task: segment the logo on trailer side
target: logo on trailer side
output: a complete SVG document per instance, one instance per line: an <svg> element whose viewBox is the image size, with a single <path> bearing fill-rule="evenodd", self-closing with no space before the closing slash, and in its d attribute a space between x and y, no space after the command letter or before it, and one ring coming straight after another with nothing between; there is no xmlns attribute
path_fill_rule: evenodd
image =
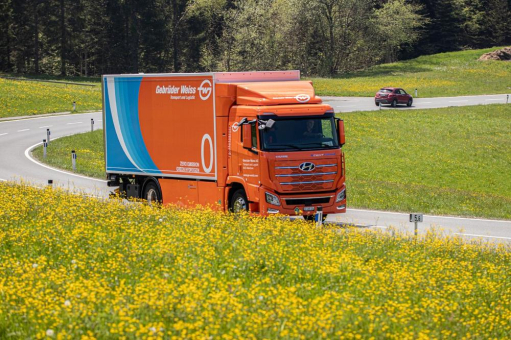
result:
<svg viewBox="0 0 511 340"><path fill-rule="evenodd" d="M206 79L201 84L198 89L199 91L199 95L202 100L206 100L211 96L212 92L212 85L210 81Z"/></svg>

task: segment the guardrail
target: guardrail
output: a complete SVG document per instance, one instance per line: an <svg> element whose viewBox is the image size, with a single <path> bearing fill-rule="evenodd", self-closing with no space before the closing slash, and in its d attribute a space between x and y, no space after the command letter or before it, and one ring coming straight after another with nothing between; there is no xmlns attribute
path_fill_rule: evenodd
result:
<svg viewBox="0 0 511 340"><path fill-rule="evenodd" d="M51 80L31 79L26 78L6 77L0 76L0 78L5 79L11 80L26 81L45 82L51 83L55 83L67 85L87 86L92 87L99 86L96 84L79 83L73 82L67 82Z"/></svg>

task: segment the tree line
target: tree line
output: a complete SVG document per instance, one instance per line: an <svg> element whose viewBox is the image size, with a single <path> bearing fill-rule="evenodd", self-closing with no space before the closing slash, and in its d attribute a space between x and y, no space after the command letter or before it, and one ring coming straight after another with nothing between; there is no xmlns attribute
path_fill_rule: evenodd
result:
<svg viewBox="0 0 511 340"><path fill-rule="evenodd" d="M0 72L90 76L111 73L226 71L300 69L302 74L328 76L363 69L382 62L390 62L422 55L471 48L481 48L511 43L511 0L204 0L0 0Z"/></svg>

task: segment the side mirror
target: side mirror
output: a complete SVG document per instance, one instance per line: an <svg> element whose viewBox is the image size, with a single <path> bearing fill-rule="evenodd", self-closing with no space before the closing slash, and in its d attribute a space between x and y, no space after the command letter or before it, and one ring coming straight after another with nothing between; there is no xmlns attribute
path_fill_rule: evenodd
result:
<svg viewBox="0 0 511 340"><path fill-rule="evenodd" d="M345 132L344 121L340 119L338 120L337 121L337 128L338 140L341 147L345 144Z"/></svg>
<svg viewBox="0 0 511 340"><path fill-rule="evenodd" d="M250 149L252 148L252 133L251 125L249 124L244 124L243 126L242 124L243 143L243 148Z"/></svg>

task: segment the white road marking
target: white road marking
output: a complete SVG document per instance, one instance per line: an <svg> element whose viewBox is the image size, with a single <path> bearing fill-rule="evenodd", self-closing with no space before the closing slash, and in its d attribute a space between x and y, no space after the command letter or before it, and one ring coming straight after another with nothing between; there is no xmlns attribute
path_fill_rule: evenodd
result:
<svg viewBox="0 0 511 340"><path fill-rule="evenodd" d="M71 123L67 123L67 125L71 125L84 123L82 122L73 122Z"/></svg>
<svg viewBox="0 0 511 340"><path fill-rule="evenodd" d="M0 181L7 181L7 180L0 178Z"/></svg>
<svg viewBox="0 0 511 340"><path fill-rule="evenodd" d="M52 125L47 125L49 126L43 126L39 127L39 129L52 127Z"/></svg>
<svg viewBox="0 0 511 340"><path fill-rule="evenodd" d="M21 129L23 130L19 130L16 132L21 132L28 131L31 129Z"/></svg>
<svg viewBox="0 0 511 340"><path fill-rule="evenodd" d="M421 101L417 102L417 104L430 104L433 102L424 102Z"/></svg>
<svg viewBox="0 0 511 340"><path fill-rule="evenodd" d="M489 238L502 239L511 240L511 237L502 237L496 236L482 235L474 234L456 233L452 233L455 235L465 236L476 237Z"/></svg>
<svg viewBox="0 0 511 340"><path fill-rule="evenodd" d="M449 101L449 103L455 103L468 102L468 100L460 100L456 101Z"/></svg>
<svg viewBox="0 0 511 340"><path fill-rule="evenodd" d="M0 122L0 124L4 124L6 123L23 121L40 119L44 119L55 118L71 116L83 115L88 114L94 114L101 113L99 110L98 112L94 112L77 114L56 115L50 116L41 117L31 118L19 119L15 120L11 120Z"/></svg>
<svg viewBox="0 0 511 340"><path fill-rule="evenodd" d="M487 99L484 101L503 101L503 99Z"/></svg>
<svg viewBox="0 0 511 340"><path fill-rule="evenodd" d="M1 136L9 134L7 133L3 133L1 134L0 135Z"/></svg>
<svg viewBox="0 0 511 340"><path fill-rule="evenodd" d="M106 183L108 181L93 178L81 175L76 174L69 172L53 168L42 163L34 159L30 156L30 151L36 147L43 144L42 143L42 142L35 144L27 148L24 153L27 158L34 163L39 165L45 168L61 173L68 175L86 179L91 180L102 182ZM60 137L56 138L52 139L55 140L59 138L62 138ZM66 137L67 136L62 136L62 137Z"/></svg>
<svg viewBox="0 0 511 340"><path fill-rule="evenodd" d="M473 221L493 222L496 223L510 223L511 221L505 220L497 220L483 219L471 218L457 217L447 216L427 215L425 213L424 217L429 217L447 219L455 219ZM409 214L405 213L392 212L384 211L373 210L357 209L351 209L351 208L347 210L349 211L368 212L375 213L379 213L395 215L403 215L403 217L408 217Z"/></svg>

